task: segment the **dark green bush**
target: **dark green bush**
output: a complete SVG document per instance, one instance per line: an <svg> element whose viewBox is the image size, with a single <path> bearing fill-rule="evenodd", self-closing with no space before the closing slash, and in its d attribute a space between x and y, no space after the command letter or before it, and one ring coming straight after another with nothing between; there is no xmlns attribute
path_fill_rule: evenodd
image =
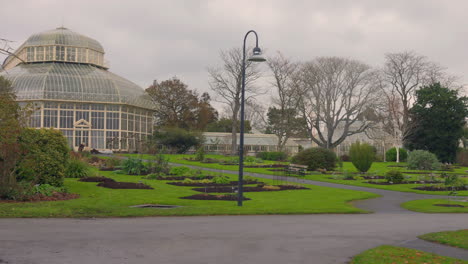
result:
<svg viewBox="0 0 468 264"><path fill-rule="evenodd" d="M437 170L439 169L441 165L438 160L435 154L432 153L428 151L422 150L414 150L416 151L411 151L408 156L407 163L408 169L421 170Z"/></svg>
<svg viewBox="0 0 468 264"><path fill-rule="evenodd" d="M18 172L17 170L18 179L32 182L36 184L49 184L53 186L59 187L63 185L63 179L65 175L66 167L69 160L69 150L66 139L60 131L52 129L29 129L22 129L19 139L21 146L25 153L22 157L18 165Z"/></svg>
<svg viewBox="0 0 468 264"><path fill-rule="evenodd" d="M186 152L192 147L198 147L202 145L204 141L204 138L202 134L197 132L189 131L179 128L165 128L154 132L152 142L163 146L173 152L181 154Z"/></svg>
<svg viewBox="0 0 468 264"><path fill-rule="evenodd" d="M135 158L131 157L123 161L122 166L123 171L128 174L131 175L140 175L147 172L147 169L142 160L137 158Z"/></svg>
<svg viewBox="0 0 468 264"><path fill-rule="evenodd" d="M396 170L389 170L385 175L385 179L389 182L397 184L403 182L404 178L403 174L400 171Z"/></svg>
<svg viewBox="0 0 468 264"><path fill-rule="evenodd" d="M350 149L349 154L351 161L358 171L362 172L366 172L371 168L372 164L375 159L375 155L374 148L370 145L366 143L364 143L356 142L351 145Z"/></svg>
<svg viewBox="0 0 468 264"><path fill-rule="evenodd" d="M291 162L295 164L307 165L309 170L315 170L320 169L333 170L336 166L336 156L334 152L328 149L322 148L309 148L298 153L292 158Z"/></svg>
<svg viewBox="0 0 468 264"><path fill-rule="evenodd" d="M287 159L288 155L284 152L260 152L256 154L256 157L264 160L277 161L284 161Z"/></svg>
<svg viewBox="0 0 468 264"><path fill-rule="evenodd" d="M392 148L386 151L385 156L386 154L386 161L389 162L396 162L397 152L395 147ZM406 150L402 148L399 148L399 159L401 162L405 162L407 159L408 154Z"/></svg>
<svg viewBox="0 0 468 264"><path fill-rule="evenodd" d="M88 165L84 162L78 159L70 159L70 160L67 165L65 173L65 177L70 178L79 178L88 177L90 173L90 171Z"/></svg>

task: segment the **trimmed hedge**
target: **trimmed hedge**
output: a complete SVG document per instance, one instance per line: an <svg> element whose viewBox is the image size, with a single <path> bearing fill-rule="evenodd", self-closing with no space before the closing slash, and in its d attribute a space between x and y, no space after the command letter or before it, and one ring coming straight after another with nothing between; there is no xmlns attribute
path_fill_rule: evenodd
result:
<svg viewBox="0 0 468 264"><path fill-rule="evenodd" d="M349 153L352 164L361 172L366 172L371 168L372 164L375 159L375 153L374 148L370 145L366 143L364 143L356 142L351 145Z"/></svg>
<svg viewBox="0 0 468 264"><path fill-rule="evenodd" d="M260 158L264 160L277 161L283 161L287 159L287 154L284 152L260 152L256 154L257 159L258 158Z"/></svg>
<svg viewBox="0 0 468 264"><path fill-rule="evenodd" d="M307 165L309 170L315 170L320 169L333 170L336 166L336 162L337 158L334 152L328 149L322 148L310 148L305 150L304 150L295 155L292 159L292 163L296 164Z"/></svg>

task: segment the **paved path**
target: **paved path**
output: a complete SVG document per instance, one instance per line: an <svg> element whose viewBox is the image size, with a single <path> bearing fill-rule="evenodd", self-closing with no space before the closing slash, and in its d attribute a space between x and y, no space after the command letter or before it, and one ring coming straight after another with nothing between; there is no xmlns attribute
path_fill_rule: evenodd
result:
<svg viewBox="0 0 468 264"><path fill-rule="evenodd" d="M406 211L398 206L402 201L433 197L426 195L422 195L312 181L303 182L317 185L374 192L384 196L383 197L355 203L359 207L376 212L372 214L338 215L333 214L313 215L206 216L200 217L161 217L94 219L0 219L0 263L28 264L45 263L51 264L100 263L104 264L129 263L156 263L160 264L171 263L225 263L229 264L250 263L286 264L305 263L323 264L348 262L352 256L370 248L384 244L411 247L444 255L448 255L468 260L468 251L425 242L415 239L419 235L436 231L464 229L468 228L468 214L425 214ZM266 178L275 177L268 175L253 175Z"/></svg>

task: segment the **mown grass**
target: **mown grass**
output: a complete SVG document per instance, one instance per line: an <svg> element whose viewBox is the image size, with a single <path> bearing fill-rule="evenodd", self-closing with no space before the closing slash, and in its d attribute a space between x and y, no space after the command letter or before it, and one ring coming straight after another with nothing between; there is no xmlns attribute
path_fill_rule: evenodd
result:
<svg viewBox="0 0 468 264"><path fill-rule="evenodd" d="M438 232L426 234L418 237L422 239L429 241L452 246L465 249L468 249L468 229L461 229L463 230Z"/></svg>
<svg viewBox="0 0 468 264"><path fill-rule="evenodd" d="M120 175L113 172L99 172L101 175L125 182L142 182L153 187L155 190L122 190L97 187L97 183L81 182L76 179L65 179L65 185L71 193L81 194L79 199L64 201L25 203L0 203L0 217L125 217L148 216L180 216L203 215L233 215L256 214L305 214L328 213L366 213L362 210L354 207L348 202L355 200L365 199L377 197L377 195L370 193L307 185L311 190L278 191L274 192L248 192L244 195L252 200L244 202L244 207L238 207L236 201L209 201L180 199L180 197L193 195L199 193L190 189L194 187L181 187L165 184L165 181L151 180L146 180L139 176ZM131 208L129 206L148 203L157 204L183 206L175 209ZM273 185L273 181L261 179L261 180ZM237 179L233 175L229 175L233 179Z"/></svg>
<svg viewBox="0 0 468 264"><path fill-rule="evenodd" d="M411 189L415 187L422 186L424 184L405 184L379 185L366 183L367 180L348 180L332 179L333 175L327 174L313 173L303 177L306 179L340 184L366 187L371 188L390 190L404 192L409 192L425 194L442 195L448 195L449 191L426 191ZM216 163L205 163L187 160L187 158L194 158L194 155L179 154L177 155L166 155L170 162L201 167L222 170L228 173L231 171L238 171L238 165L223 165ZM383 176L388 170L410 171L403 167L391 167L396 165L404 167L405 163L387 162L374 162L368 173ZM282 175L284 173L272 171L267 168L245 168L244 171L247 172L257 173L271 175ZM342 168L337 168L337 171L342 172L358 172L351 162L343 162ZM445 172L447 173L463 175L468 175L466 172L467 167L461 167L451 172ZM150 155L132 154L123 154L123 156L129 156L138 157L144 159L150 159L155 156ZM222 155L206 155L207 158L222 159L230 159ZM421 175L404 174L411 180L418 180ZM459 196L468 196L468 191L458 191L456 195ZM264 164L274 164L279 162L269 161L264 161ZM426 171L410 170L413 172L425 172L430 175L431 171ZM468 182L468 178L464 178L466 182ZM440 171L434 173L440 173Z"/></svg>
<svg viewBox="0 0 468 264"><path fill-rule="evenodd" d="M401 206L409 210L418 212L427 213L468 213L468 202L454 201L449 201L446 199L424 199L420 200L415 200L403 203ZM450 204L457 204L465 206L464 208L460 207L451 207L435 206L435 204Z"/></svg>
<svg viewBox="0 0 468 264"><path fill-rule="evenodd" d="M468 261L461 260L457 259L438 255L417 250L399 247L384 245L366 251L354 257L350 264L367 264L371 263L376 264L394 264L398 263L419 264L437 263L440 264L467 264Z"/></svg>

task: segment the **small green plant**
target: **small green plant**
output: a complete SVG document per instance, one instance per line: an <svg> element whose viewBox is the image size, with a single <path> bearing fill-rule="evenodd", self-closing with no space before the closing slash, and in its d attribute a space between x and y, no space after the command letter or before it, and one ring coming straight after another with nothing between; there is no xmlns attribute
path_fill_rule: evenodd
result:
<svg viewBox="0 0 468 264"><path fill-rule="evenodd" d="M149 174L144 177L145 179L149 179L153 180L157 179L162 175L160 175L157 173L153 173Z"/></svg>
<svg viewBox="0 0 468 264"><path fill-rule="evenodd" d="M229 178L225 176L216 176L211 180L213 183L220 184L229 184L230 182Z"/></svg>
<svg viewBox="0 0 468 264"><path fill-rule="evenodd" d="M142 160L137 158L135 158L131 157L123 161L122 166L122 168L127 174L132 175L140 175L146 172L147 170L146 166L144 165Z"/></svg>
<svg viewBox="0 0 468 264"><path fill-rule="evenodd" d="M390 183L398 184L403 182L404 178L403 174L400 171L396 170L389 170L385 175L385 179Z"/></svg>
<svg viewBox="0 0 468 264"><path fill-rule="evenodd" d="M105 167L109 168L113 168L112 169L121 165L122 161L122 160L116 157L112 157L110 158L105 160L104 163Z"/></svg>
<svg viewBox="0 0 468 264"><path fill-rule="evenodd" d="M203 172L201 169L192 169L189 171L189 175L192 177L198 178L202 178L204 177Z"/></svg>
<svg viewBox="0 0 468 264"><path fill-rule="evenodd" d="M250 176L246 176L243 178L244 182L255 182L258 180L255 178Z"/></svg>
<svg viewBox="0 0 468 264"><path fill-rule="evenodd" d="M204 184L208 184L212 183L212 180L207 179L203 179L196 182L198 182Z"/></svg>
<svg viewBox="0 0 468 264"><path fill-rule="evenodd" d="M65 173L65 177L70 178L79 178L88 177L90 173L90 171L88 165L84 162L78 159L70 159L66 167ZM47 184L41 184L44 185L49 185Z"/></svg>
<svg viewBox="0 0 468 264"><path fill-rule="evenodd" d="M435 154L432 153L428 151L422 150L417 150L410 152L410 153L407 160L407 165L408 169L419 170L437 170L439 169L441 165L438 160Z"/></svg>
<svg viewBox="0 0 468 264"><path fill-rule="evenodd" d="M349 153L352 164L361 172L366 172L371 168L372 164L375 159L375 154L374 150L372 146L366 143L364 143L356 142L351 145Z"/></svg>
<svg viewBox="0 0 468 264"><path fill-rule="evenodd" d="M354 179L354 175L350 172L347 170L346 169L343 173L343 179L348 180L352 180Z"/></svg>
<svg viewBox="0 0 468 264"><path fill-rule="evenodd" d="M364 180L364 177L360 176L356 176L355 175L354 180Z"/></svg>
<svg viewBox="0 0 468 264"><path fill-rule="evenodd" d="M153 156L148 162L147 171L151 173L156 173L165 174L169 173L170 169L168 158L164 156L162 150L161 151Z"/></svg>
<svg viewBox="0 0 468 264"><path fill-rule="evenodd" d="M189 178L185 178L182 182L182 183L187 184L192 184L196 182L196 181Z"/></svg>
<svg viewBox="0 0 468 264"><path fill-rule="evenodd" d="M283 161L287 160L288 156L285 152L260 152L256 154L257 159L258 158L261 158L262 160L279 161Z"/></svg>
<svg viewBox="0 0 468 264"><path fill-rule="evenodd" d="M66 189L63 187L57 187L47 184L37 184L39 185L35 185L32 190L33 194L40 194L46 196L52 196L54 193L59 192L66 192Z"/></svg>
<svg viewBox="0 0 468 264"><path fill-rule="evenodd" d="M195 154L195 159L198 161L203 161L205 157L205 151L203 146L200 146L197 150Z"/></svg>
<svg viewBox="0 0 468 264"><path fill-rule="evenodd" d="M180 176L189 176L190 168L185 166L180 166L178 167L173 167L171 168L169 173L173 175Z"/></svg>

